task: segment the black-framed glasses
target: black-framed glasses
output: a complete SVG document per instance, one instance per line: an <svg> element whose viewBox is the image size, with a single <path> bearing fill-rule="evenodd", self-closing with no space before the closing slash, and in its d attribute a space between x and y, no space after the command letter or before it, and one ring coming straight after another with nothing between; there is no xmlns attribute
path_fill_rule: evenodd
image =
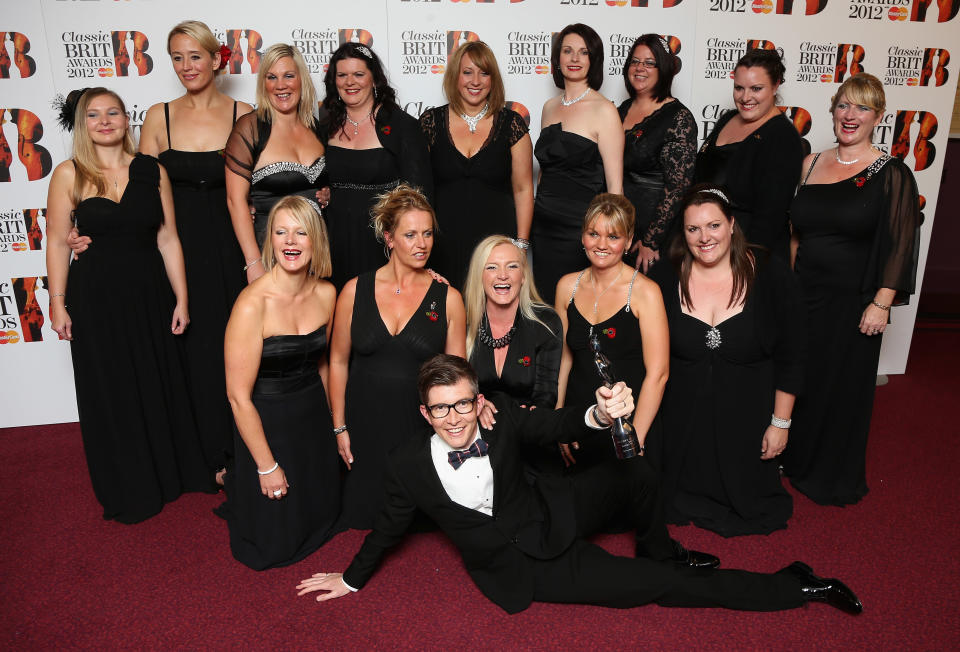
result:
<svg viewBox="0 0 960 652"><path fill-rule="evenodd" d="M652 69L657 68L657 62L653 59L648 59L642 60L635 58L631 58L629 62L629 66L638 66L642 65L645 69Z"/></svg>
<svg viewBox="0 0 960 652"><path fill-rule="evenodd" d="M468 414L473 411L474 405L477 399L477 396L467 399L461 399L452 404L438 404L427 406L432 417L437 419L446 417L452 407L458 414Z"/></svg>

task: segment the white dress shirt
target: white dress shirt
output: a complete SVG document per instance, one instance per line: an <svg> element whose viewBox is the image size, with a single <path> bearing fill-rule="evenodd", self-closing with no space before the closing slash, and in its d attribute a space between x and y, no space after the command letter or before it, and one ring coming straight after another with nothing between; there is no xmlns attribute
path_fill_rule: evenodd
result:
<svg viewBox="0 0 960 652"><path fill-rule="evenodd" d="M493 473L489 456L467 458L458 469L453 469L448 460L448 453L455 450L464 450L480 438L478 429L477 436L463 449L453 449L436 433L431 438L431 455L433 463L446 494L452 501L492 517L493 495Z"/></svg>

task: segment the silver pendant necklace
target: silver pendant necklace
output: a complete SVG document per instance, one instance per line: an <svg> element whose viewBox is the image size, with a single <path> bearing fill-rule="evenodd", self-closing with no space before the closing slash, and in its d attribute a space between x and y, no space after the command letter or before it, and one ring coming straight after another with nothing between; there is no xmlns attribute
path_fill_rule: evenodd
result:
<svg viewBox="0 0 960 652"><path fill-rule="evenodd" d="M488 108L488 103L485 103L485 105L477 115L471 117L464 112L459 113L459 115L466 123L469 129L470 133L475 133L479 122L487 114Z"/></svg>
<svg viewBox="0 0 960 652"><path fill-rule="evenodd" d="M601 297L614 285L618 282L622 274L623 268L622 263L616 277L605 289L598 293L596 279L592 271L591 272L591 280L595 297L593 308L593 318L595 323L591 324L588 333L588 337L593 337L593 330L598 321L598 305Z"/></svg>
<svg viewBox="0 0 960 652"><path fill-rule="evenodd" d="M348 114L345 115L346 119L350 124L354 126L355 132L354 130L354 135L358 135L360 123L368 119L372 116L372 111L359 121L352 120Z"/></svg>
<svg viewBox="0 0 960 652"><path fill-rule="evenodd" d="M563 106L570 106L578 102L584 98L589 92L590 88L588 87L582 94L573 99L569 100L566 99L565 92L560 95L560 101Z"/></svg>
<svg viewBox="0 0 960 652"><path fill-rule="evenodd" d="M835 158L836 162L842 165L851 165L857 163L859 160L859 158L854 159L849 161L840 159L839 150L837 146L835 149Z"/></svg>

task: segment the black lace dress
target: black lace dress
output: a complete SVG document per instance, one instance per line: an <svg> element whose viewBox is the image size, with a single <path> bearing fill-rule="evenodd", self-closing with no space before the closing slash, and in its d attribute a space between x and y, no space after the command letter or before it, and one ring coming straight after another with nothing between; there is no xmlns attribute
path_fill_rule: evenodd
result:
<svg viewBox="0 0 960 652"><path fill-rule="evenodd" d="M129 182L119 202L101 196L80 201L74 213L79 233L93 238L90 247L70 267L65 301L73 323L72 359L82 437L93 489L106 518L133 524L154 515L183 492L213 489L213 478L206 463L194 423L180 344L170 330L174 299L155 240L163 218L159 189L160 174L157 159L138 154L129 165Z"/></svg>
<svg viewBox="0 0 960 652"><path fill-rule="evenodd" d="M228 522L231 550L237 560L256 570L288 565L305 558L328 539L338 515L340 496L339 459L324 387L318 372L318 366L327 349L326 325L311 333L279 335L264 339L260 365L252 395L271 453L283 469L290 490L281 500L272 499L262 495L256 463L237 432L235 464L226 475L225 490L228 499L216 512Z"/></svg>
<svg viewBox="0 0 960 652"><path fill-rule="evenodd" d="M483 238L494 233L516 237L516 218L512 182L512 147L529 131L520 114L505 108L494 116L490 133L481 148L468 158L457 149L450 134L448 104L427 110L420 118L420 124L430 150L435 192L435 207L440 228L431 260L432 266L449 280L453 287L463 288L469 261L475 247Z"/></svg>
<svg viewBox="0 0 960 652"><path fill-rule="evenodd" d="M790 441L782 460L793 486L818 503L837 505L854 504L867 493L865 459L882 337L862 335L858 327L863 312L880 287L897 290L895 304L906 304L914 291L919 251L920 217L917 186L911 172L900 160L883 155L864 170L834 184L802 184L791 210L791 219L799 240L795 269L800 280L808 312L808 382L794 412Z"/></svg>
<svg viewBox="0 0 960 652"><path fill-rule="evenodd" d="M549 305L554 303L557 282L563 275L587 267L588 261L581 245L581 231L586 209L593 197L605 189L604 169L597 143L579 134L564 131L559 122L542 129L535 147L535 155L540 165L541 175L536 194L532 231L534 277L540 294Z"/></svg>
<svg viewBox="0 0 960 652"><path fill-rule="evenodd" d="M721 130L737 114L736 109L723 114L697 154L694 183L711 182L724 186L732 203L735 217L750 243L762 245L785 261L789 259L789 242L788 213L800 176L803 157L803 147L798 132L789 119L782 114L770 119L741 141L719 146L715 142Z"/></svg>
<svg viewBox="0 0 960 652"><path fill-rule="evenodd" d="M172 187L177 228L183 252L189 296L190 325L181 338L185 346L187 369L194 416L211 472L224 467L233 450L233 418L226 397L223 350L224 331L234 302L244 284L243 257L235 236L226 203L224 158L222 151L195 152L171 149L169 109L164 103L168 148L157 156L168 173Z"/></svg>
<svg viewBox="0 0 960 652"><path fill-rule="evenodd" d="M635 238L648 248L659 251L665 246L675 224L682 201L692 182L696 156L697 126L693 115L680 101L674 100L664 104L638 123L625 131L624 168L624 195L633 203L636 213ZM618 108L621 120L625 118L632 102L629 98Z"/></svg>
<svg viewBox="0 0 960 652"><path fill-rule="evenodd" d="M345 394L345 414L354 461L351 470L347 471L343 494L342 523L347 528L370 529L383 504L384 496L384 480L389 452L400 443L429 429L419 411L416 378L421 364L436 354L444 352L447 332L446 303L447 285L433 281L418 308L399 333L392 335L387 329L380 314L375 295L375 270L357 277L351 332L352 347L349 374Z"/></svg>
<svg viewBox="0 0 960 652"><path fill-rule="evenodd" d="M271 122L258 119L255 111L243 116L237 121L227 143L225 152L227 169L250 182L250 200L255 210L254 231L258 247L263 247L269 213L275 203L286 195L299 195L308 200L320 214L321 210L316 200L316 191L329 185L325 156L320 156L308 166L294 161L280 161L258 167L258 159L269 141L271 129Z"/></svg>

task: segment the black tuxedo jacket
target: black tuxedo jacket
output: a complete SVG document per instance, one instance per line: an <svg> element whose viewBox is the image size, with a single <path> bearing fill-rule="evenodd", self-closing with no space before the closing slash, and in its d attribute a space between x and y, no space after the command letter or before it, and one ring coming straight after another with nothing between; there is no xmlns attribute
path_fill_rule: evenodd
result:
<svg viewBox="0 0 960 652"><path fill-rule="evenodd" d="M500 407L494 428L481 434L487 442L494 481L493 515L489 516L453 502L443 488L431 458L429 437L413 439L393 451L388 469L384 507L358 553L344 575L344 582L355 588L363 587L375 571L384 553L401 540L418 508L430 516L451 539L460 551L470 576L486 596L509 613L516 613L528 607L534 594L534 577L532 559L552 559L562 554L574 540L576 531L572 487L567 479L541 476L532 487L526 479L519 444L523 441L541 444L582 440L599 432L584 425L585 406L553 410L542 408L531 411L514 406L506 395L493 395L492 400Z"/></svg>

